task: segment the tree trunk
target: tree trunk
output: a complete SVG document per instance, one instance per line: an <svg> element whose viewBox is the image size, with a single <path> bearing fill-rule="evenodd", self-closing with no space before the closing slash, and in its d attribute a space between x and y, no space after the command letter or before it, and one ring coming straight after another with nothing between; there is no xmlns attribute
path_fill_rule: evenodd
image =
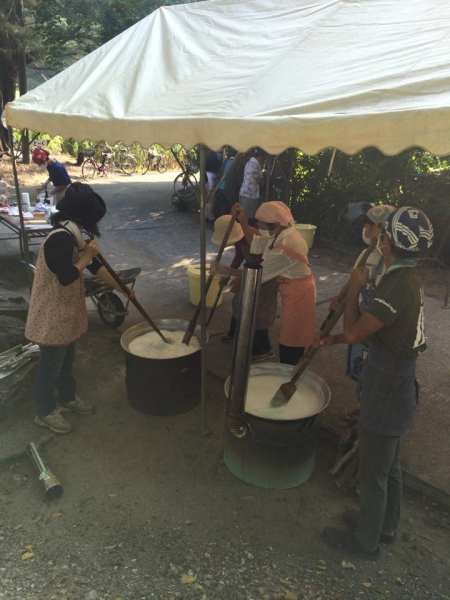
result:
<svg viewBox="0 0 450 600"><path fill-rule="evenodd" d="M19 92L21 96L27 93L27 72L26 51L23 45L20 45L17 51L17 62L19 85ZM22 160L24 164L30 164L29 133L27 129L22 131L22 136L21 140L22 144ZM15 0L16 12L18 20L23 28L25 25L23 17L23 0Z"/></svg>
<svg viewBox="0 0 450 600"><path fill-rule="evenodd" d="M9 102L14 100L17 71L17 66L15 62L15 52L11 49L8 38L0 29L0 51L2 55L2 60L0 60L0 114L3 113L5 105ZM7 129L0 123L0 143L3 150L9 151L8 134Z"/></svg>

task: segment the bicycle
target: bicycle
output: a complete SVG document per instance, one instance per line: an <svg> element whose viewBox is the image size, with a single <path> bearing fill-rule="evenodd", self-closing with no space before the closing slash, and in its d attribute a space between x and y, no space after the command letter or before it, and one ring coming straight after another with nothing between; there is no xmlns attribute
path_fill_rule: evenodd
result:
<svg viewBox="0 0 450 600"><path fill-rule="evenodd" d="M176 195L181 198L188 198L195 194L198 187L198 183L194 173L198 173L198 168L193 165L186 159L183 172L176 177L174 181L174 190Z"/></svg>
<svg viewBox="0 0 450 600"><path fill-rule="evenodd" d="M130 176L136 171L137 167L137 161L135 157L132 153L127 152L127 148L123 147L120 150L120 155L118 163L118 168L120 168L123 173Z"/></svg>
<svg viewBox="0 0 450 600"><path fill-rule="evenodd" d="M102 160L96 158L94 149L88 149L84 151L86 158L82 166L82 176L87 181L99 176L109 177L113 175L115 170L115 166L113 157L113 153L105 152L101 154Z"/></svg>
<svg viewBox="0 0 450 600"><path fill-rule="evenodd" d="M143 170L142 175L144 175L150 170L158 170L159 173L163 174L169 169L164 156L158 154L154 154L148 150L146 159L143 166Z"/></svg>

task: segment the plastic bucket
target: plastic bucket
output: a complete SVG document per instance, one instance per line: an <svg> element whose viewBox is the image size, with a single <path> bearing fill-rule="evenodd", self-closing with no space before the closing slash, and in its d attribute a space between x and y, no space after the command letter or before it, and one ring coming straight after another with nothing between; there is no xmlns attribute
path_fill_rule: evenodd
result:
<svg viewBox="0 0 450 600"><path fill-rule="evenodd" d="M193 265L188 267L187 274L189 279L190 301L196 307L200 301L200 265ZM206 304L207 308L211 308L213 305L219 289L219 285L220 277L215 275L206 298ZM222 303L222 293L218 303L219 307ZM207 271L207 280L209 276L209 271Z"/></svg>
<svg viewBox="0 0 450 600"><path fill-rule="evenodd" d="M309 224L294 224L294 226L303 238L307 243L308 249L312 249L315 234L317 226Z"/></svg>

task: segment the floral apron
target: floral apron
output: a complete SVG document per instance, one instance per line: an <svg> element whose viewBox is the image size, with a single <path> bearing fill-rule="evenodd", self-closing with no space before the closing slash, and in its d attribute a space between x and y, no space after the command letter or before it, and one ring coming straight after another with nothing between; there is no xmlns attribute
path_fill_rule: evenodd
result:
<svg viewBox="0 0 450 600"><path fill-rule="evenodd" d="M62 286L59 282L56 275L50 271L46 263L44 253L44 245L51 235L58 232L66 231L68 235L72 235L68 230L58 229L50 232L40 249L33 284L25 332L25 337L32 342L42 346L50 346L55 347L68 346L80 338L87 329L87 314L83 279L82 275L68 286ZM80 251L74 246L73 263L75 264L81 255Z"/></svg>

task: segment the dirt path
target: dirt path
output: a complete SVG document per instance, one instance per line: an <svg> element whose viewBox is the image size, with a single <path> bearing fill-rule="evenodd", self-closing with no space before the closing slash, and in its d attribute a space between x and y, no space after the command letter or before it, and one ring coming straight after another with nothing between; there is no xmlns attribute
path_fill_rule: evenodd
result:
<svg viewBox="0 0 450 600"><path fill-rule="evenodd" d="M76 428L71 435L54 438L44 450L49 464L60 477L65 490L63 498L51 504L43 500L39 482L26 458L0 467L0 597L9 600L260 600L350 600L362 598L421 599L450 598L449 536L450 516L438 507L410 495L405 499L402 526L396 546L383 548L379 561L357 561L329 550L319 539L322 528L330 524L340 526L343 509L358 500L341 494L327 474L335 451L323 441L320 446L316 473L309 483L287 491L255 489L232 477L222 460L224 399L221 380L208 379L208 422L212 434L207 438L198 437L199 410L174 418L153 418L134 412L125 402L123 358L116 333L108 333L100 326L96 313L90 313L90 332L80 345L78 364L80 394L97 404L97 413L89 417L70 417ZM198 230L184 226L186 217L170 211L170 204L146 208L131 198L112 200L115 187L107 182L98 187L101 194L106 185L110 216L101 242L118 267L135 260L145 269L139 280L139 294L149 302L153 317L189 315L185 270L188 263L198 260ZM156 187L149 187L150 178L134 178L135 198L154 197ZM16 422L33 420L33 409L31 397L28 406L13 416ZM346 270L347 265L336 260L335 270ZM134 313L126 319L129 327L137 317ZM116 244L122 237L126 252ZM333 257L320 250L324 261ZM35 555L22 561L25 551ZM168 255L173 264L164 269ZM158 228L168 233L157 237Z"/></svg>
<svg viewBox="0 0 450 600"><path fill-rule="evenodd" d="M205 439L198 436L199 410L171 418L146 417L127 406L125 399L123 358L116 333L103 336L89 334L81 344L77 367L81 395L96 403L97 413L89 417L70 417L76 429L68 436L56 436L46 447L45 454L49 464L60 477L65 490L63 497L52 503L43 501L41 487L27 459L3 466L0 473L0 598L23 600L101 600L179 599L191 600L309 599L346 600L360 598L422 599L447 597L450 586L449 553L450 516L438 508L409 497L405 500L403 522L397 545L383 548L379 561L355 560L328 549L319 538L323 527L330 524L341 525L340 516L347 505L356 503L356 498L343 496L326 473L333 461L333 450L322 440L316 473L310 481L292 490L263 490L246 485L231 475L222 460L224 399L221 381L209 379L208 419L211 435ZM32 406L20 419L32 418ZM24 552L35 555L24 561Z"/></svg>

